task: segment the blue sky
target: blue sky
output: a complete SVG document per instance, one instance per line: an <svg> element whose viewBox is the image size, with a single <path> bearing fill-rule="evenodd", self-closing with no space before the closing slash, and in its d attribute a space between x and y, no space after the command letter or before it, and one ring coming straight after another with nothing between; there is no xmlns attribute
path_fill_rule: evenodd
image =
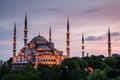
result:
<svg viewBox="0 0 120 80"><path fill-rule="evenodd" d="M85 42L85 53L89 53L91 55L98 55L102 54L106 56L107 54L107 33L108 25L111 29L112 39L112 53L120 53L120 4L120 0L0 0L0 37L1 35L0 42L0 46L1 44L0 51L0 59L5 60L12 56L12 40L14 23L16 22L17 26L17 53L23 45L23 38L24 20L25 12L27 12L28 20L28 24L29 34L28 32L29 41L33 38L38 35L38 34L40 30L41 35L48 39L48 31L50 24L52 28L52 40L55 44L55 47L60 50L64 51L64 54L66 54L65 48L66 46L66 42L65 44L66 38L66 27L67 17L68 15L70 19L71 45L71 57L74 56L81 56L81 37L82 33L84 33L86 41Z"/></svg>

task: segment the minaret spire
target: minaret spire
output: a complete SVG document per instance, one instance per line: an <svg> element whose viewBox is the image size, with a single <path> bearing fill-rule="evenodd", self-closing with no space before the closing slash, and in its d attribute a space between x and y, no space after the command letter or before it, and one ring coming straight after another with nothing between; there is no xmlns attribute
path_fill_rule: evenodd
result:
<svg viewBox="0 0 120 80"><path fill-rule="evenodd" d="M17 56L16 55L16 22L14 25L14 29L13 42L13 57Z"/></svg>
<svg viewBox="0 0 120 80"><path fill-rule="evenodd" d="M26 52L27 50L26 51L27 47L28 35L27 36L28 31L27 26L27 13L25 13L25 17L24 28L24 57L26 60Z"/></svg>
<svg viewBox="0 0 120 80"><path fill-rule="evenodd" d="M66 52L69 59L70 56L70 38L69 25L69 16L67 19L67 30L66 37L67 35L66 42Z"/></svg>
<svg viewBox="0 0 120 80"><path fill-rule="evenodd" d="M84 57L84 34L82 34L82 57Z"/></svg>
<svg viewBox="0 0 120 80"><path fill-rule="evenodd" d="M53 41L52 40L51 30L51 26L50 25L49 32L49 42Z"/></svg>
<svg viewBox="0 0 120 80"><path fill-rule="evenodd" d="M25 11L25 20L24 24L26 25L25 28L27 29L27 13Z"/></svg>
<svg viewBox="0 0 120 80"><path fill-rule="evenodd" d="M108 26L108 57L111 57L111 37L110 32L110 28Z"/></svg>

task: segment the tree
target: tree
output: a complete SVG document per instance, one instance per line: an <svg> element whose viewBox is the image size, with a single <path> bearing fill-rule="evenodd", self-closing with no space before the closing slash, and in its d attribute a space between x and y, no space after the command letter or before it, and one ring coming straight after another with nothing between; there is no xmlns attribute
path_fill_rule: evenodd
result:
<svg viewBox="0 0 120 80"><path fill-rule="evenodd" d="M70 72L78 68L80 68L79 65L79 63L75 60L71 58L66 58L68 59L64 59L62 63L62 67L68 67L68 72Z"/></svg>
<svg viewBox="0 0 120 80"><path fill-rule="evenodd" d="M107 77L110 78L114 79L119 76L120 76L120 71L118 70L113 69L113 70L108 71L106 74Z"/></svg>
<svg viewBox="0 0 120 80"><path fill-rule="evenodd" d="M101 62L98 60L92 60L91 63L91 67L95 69L99 69L101 66Z"/></svg>
<svg viewBox="0 0 120 80"><path fill-rule="evenodd" d="M76 69L72 71L70 75L70 80L87 80L87 76L90 74L84 70L78 69Z"/></svg>
<svg viewBox="0 0 120 80"><path fill-rule="evenodd" d="M116 68L120 70L120 57L116 57L117 62L116 67Z"/></svg>
<svg viewBox="0 0 120 80"><path fill-rule="evenodd" d="M117 60L115 58L111 57L107 57L104 61L107 65L113 68L115 68L116 64L117 64Z"/></svg>
<svg viewBox="0 0 120 80"><path fill-rule="evenodd" d="M39 80L40 79L38 71L34 69L32 65L31 64L27 64L25 68L22 70L24 71L19 74L21 75L23 80Z"/></svg>
<svg viewBox="0 0 120 80"><path fill-rule="evenodd" d="M114 79L116 80L120 80L120 76L116 78Z"/></svg>
<svg viewBox="0 0 120 80"><path fill-rule="evenodd" d="M10 74L11 72L12 63L11 65L12 61L12 59L11 57L8 61L4 62L2 66L1 67L0 72L0 76L3 76L6 74ZM2 77L0 77L0 78L1 78Z"/></svg>
<svg viewBox="0 0 120 80"><path fill-rule="evenodd" d="M89 80L108 80L105 74L98 69L98 70L95 71L89 75Z"/></svg>
<svg viewBox="0 0 120 80"><path fill-rule="evenodd" d="M103 62L102 61L100 68L101 70L105 70L103 69L107 68L107 65Z"/></svg>
<svg viewBox="0 0 120 80"><path fill-rule="evenodd" d="M83 59L78 58L80 57L74 57L70 59L77 61L76 62L80 65L78 66L82 69L85 69L88 65L88 63Z"/></svg>
<svg viewBox="0 0 120 80"><path fill-rule="evenodd" d="M2 59L1 61L0 59L0 69L2 67L3 63Z"/></svg>
<svg viewBox="0 0 120 80"><path fill-rule="evenodd" d="M106 57L103 55L98 55L98 57L102 60Z"/></svg>
<svg viewBox="0 0 120 80"><path fill-rule="evenodd" d="M81 59L86 61L88 64L88 66L91 66L91 59L88 57L82 57Z"/></svg>
<svg viewBox="0 0 120 80"><path fill-rule="evenodd" d="M1 80L23 80L19 74L15 73L10 73L12 74L7 74L4 76L3 76Z"/></svg>
<svg viewBox="0 0 120 80"><path fill-rule="evenodd" d="M40 64L38 68L38 70L40 74L39 77L40 75L41 80L59 80L61 78L62 74L62 70L60 66L54 65L51 66Z"/></svg>
<svg viewBox="0 0 120 80"><path fill-rule="evenodd" d="M90 59L95 60L101 60L101 58L97 56L92 55L91 54Z"/></svg>
<svg viewBox="0 0 120 80"><path fill-rule="evenodd" d="M79 67L82 69L86 69L84 68L88 67L88 64L85 60L81 59L79 62Z"/></svg>
<svg viewBox="0 0 120 80"><path fill-rule="evenodd" d="M68 71L67 67L63 67L62 70L62 75L60 80L70 80Z"/></svg>

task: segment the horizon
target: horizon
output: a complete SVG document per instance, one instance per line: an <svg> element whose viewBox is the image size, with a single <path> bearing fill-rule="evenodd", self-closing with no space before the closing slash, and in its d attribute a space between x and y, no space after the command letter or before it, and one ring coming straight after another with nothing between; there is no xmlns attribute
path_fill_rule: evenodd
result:
<svg viewBox="0 0 120 80"><path fill-rule="evenodd" d="M66 54L66 41L67 21L67 16L69 16L70 30L70 53L71 57L81 57L82 53L81 46L82 48L82 33L84 33L85 41L85 53L89 53L89 55L102 55L107 56L108 54L107 37L108 27L110 27L111 31L111 45L112 49L111 53L113 54L115 53L120 54L120 15L119 17L120 11L120 4L119 6L120 1L114 0L115 1L110 0L106 0L96 1L92 2L92 0L87 1L77 0L76 1L70 0L66 0L58 1L54 0L48 1L50 0L43 1L39 1L25 0L27 1L21 0L22 1L13 0L9 1L1 0L0 3L0 9L1 14L0 15L0 32L1 36L0 41L0 45L3 47L0 47L0 58L4 61L8 59L13 56L12 48L13 36L14 24L16 21L17 37L17 54L21 48L22 48L24 43L23 39L24 35L23 36L24 25L25 11L27 12L28 28L28 42L39 34L39 30L41 35L41 36L45 37L48 41L49 28L51 24L52 36L52 41L55 45L55 49L56 48Z"/></svg>

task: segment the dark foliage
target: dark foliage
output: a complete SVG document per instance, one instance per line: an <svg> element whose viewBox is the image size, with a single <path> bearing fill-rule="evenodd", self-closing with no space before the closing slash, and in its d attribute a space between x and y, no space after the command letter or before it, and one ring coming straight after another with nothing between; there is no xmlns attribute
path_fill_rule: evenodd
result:
<svg viewBox="0 0 120 80"><path fill-rule="evenodd" d="M0 80L119 80L120 78L120 57L112 58L113 57L107 58L109 57L105 57L102 55L96 56L92 55L91 57L86 57L80 58L78 57L68 58L64 60L63 61L61 65L53 65L47 66L49 65L44 65L40 64L38 68L39 69L35 69L34 70L33 65L29 64L21 71L12 72L11 70L11 66L12 58L11 58L7 61L3 63L0 69ZM87 71L88 67L94 68L92 69L94 70L93 72L89 72Z"/></svg>

